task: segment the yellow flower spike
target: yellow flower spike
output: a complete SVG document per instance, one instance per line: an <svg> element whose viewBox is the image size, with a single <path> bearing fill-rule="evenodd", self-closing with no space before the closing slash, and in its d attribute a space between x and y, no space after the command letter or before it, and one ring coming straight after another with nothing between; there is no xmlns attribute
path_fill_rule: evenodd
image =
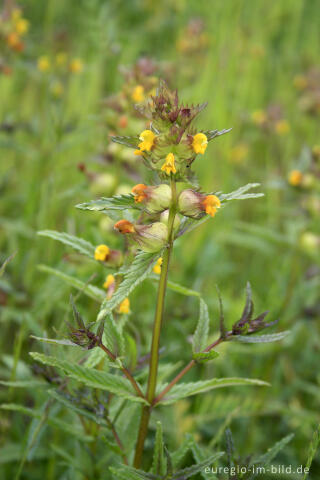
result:
<svg viewBox="0 0 320 480"><path fill-rule="evenodd" d="M221 204L221 203L218 197L214 195L207 195L203 201L202 204L204 206L205 210L206 213L211 216L214 217L216 213L218 208L220 208Z"/></svg>
<svg viewBox="0 0 320 480"><path fill-rule="evenodd" d="M119 313L122 314L126 314L130 313L130 302L129 298L126 298L120 303L119 308Z"/></svg>
<svg viewBox="0 0 320 480"><path fill-rule="evenodd" d="M266 113L262 110L257 110L253 112L251 116L253 123L260 126L264 124L266 122L267 118Z"/></svg>
<svg viewBox="0 0 320 480"><path fill-rule="evenodd" d="M28 20L24 19L25 18L21 18L17 20L15 24L15 28L16 32L20 35L23 35L27 33L29 29L29 24Z"/></svg>
<svg viewBox="0 0 320 480"><path fill-rule="evenodd" d="M157 261L153 268L153 272L156 274L160 275L161 273L161 266L163 262L163 260L161 256Z"/></svg>
<svg viewBox="0 0 320 480"><path fill-rule="evenodd" d="M81 73L83 70L83 64L82 60L78 58L75 58L70 62L69 67L70 72L77 74L77 73Z"/></svg>
<svg viewBox="0 0 320 480"><path fill-rule="evenodd" d="M45 72L49 71L51 66L50 63L48 56L44 56L46 55L39 57L38 61L37 62L37 66L39 71L44 72Z"/></svg>
<svg viewBox="0 0 320 480"><path fill-rule="evenodd" d="M162 171L163 171L168 175L172 174L171 173L175 174L176 173L175 160L173 153L169 153L166 157L165 163L162 165L161 170Z"/></svg>
<svg viewBox="0 0 320 480"><path fill-rule="evenodd" d="M96 247L94 255L95 260L101 261L105 261L107 258L110 252L110 251L109 247L103 244Z"/></svg>
<svg viewBox="0 0 320 480"><path fill-rule="evenodd" d="M293 170L289 173L288 180L289 184L293 186L297 186L301 185L303 179L303 175L301 171L297 170Z"/></svg>
<svg viewBox="0 0 320 480"><path fill-rule="evenodd" d="M115 283L115 278L112 274L108 274L104 283L103 284L103 288L108 289L111 285Z"/></svg>
<svg viewBox="0 0 320 480"><path fill-rule="evenodd" d="M144 94L144 87L141 85L137 85L134 89L132 93L131 97L134 102L139 103L143 102L145 97Z"/></svg>
<svg viewBox="0 0 320 480"><path fill-rule="evenodd" d="M290 126L287 120L283 119L276 122L275 126L275 130L278 135L284 135L290 132Z"/></svg>
<svg viewBox="0 0 320 480"><path fill-rule="evenodd" d="M139 138L141 141L138 146L141 151L149 151L152 149L156 135L150 130L145 130L140 134Z"/></svg>
<svg viewBox="0 0 320 480"><path fill-rule="evenodd" d="M198 154L204 154L208 144L208 140L206 135L202 133L197 133L193 138L192 146L195 153Z"/></svg>

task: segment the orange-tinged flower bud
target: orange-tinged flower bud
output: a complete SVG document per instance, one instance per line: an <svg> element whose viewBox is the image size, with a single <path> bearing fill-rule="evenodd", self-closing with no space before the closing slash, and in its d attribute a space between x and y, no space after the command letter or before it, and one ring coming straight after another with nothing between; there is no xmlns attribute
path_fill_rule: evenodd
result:
<svg viewBox="0 0 320 480"><path fill-rule="evenodd" d="M193 138L192 145L193 149L196 154L204 154L208 144L208 140L206 135L202 133L197 133Z"/></svg>
<svg viewBox="0 0 320 480"><path fill-rule="evenodd" d="M146 208L149 213L156 213L161 212L167 209L170 205L172 196L171 189L168 184L161 184L157 186L147 186L143 184L138 184L132 188L132 192L135 196L135 203L142 203Z"/></svg>
<svg viewBox="0 0 320 480"><path fill-rule="evenodd" d="M140 225L138 224L134 225L130 222L126 220L120 220L115 224L114 228L122 234L127 234L132 241L137 244L140 249L147 252L151 253L156 252L160 250L164 247L167 242L168 232L167 226L160 222L156 222L148 225Z"/></svg>
<svg viewBox="0 0 320 480"><path fill-rule="evenodd" d="M208 214L214 217L218 209L221 205L219 198L215 195L208 195L202 194L191 189L188 189L181 192L179 196L178 203L180 213L188 217L197 219L201 218L204 214Z"/></svg>
<svg viewBox="0 0 320 480"><path fill-rule="evenodd" d="M176 173L175 160L173 153L169 153L166 157L166 159L164 163L161 168L161 171L163 171L168 175L172 174L171 173L175 174Z"/></svg>
<svg viewBox="0 0 320 480"><path fill-rule="evenodd" d="M136 203L140 203L144 201L147 197L145 191L147 188L147 186L143 184L137 184L132 188L132 192L134 195L135 204Z"/></svg>
<svg viewBox="0 0 320 480"><path fill-rule="evenodd" d="M303 179L303 175L301 171L297 170L293 170L289 173L288 180L289 184L293 186L298 186L302 184Z"/></svg>
<svg viewBox="0 0 320 480"><path fill-rule="evenodd" d="M121 234L130 234L135 232L135 228L133 224L127 220L123 219L119 221L114 225L114 229L118 230Z"/></svg>
<svg viewBox="0 0 320 480"><path fill-rule="evenodd" d="M97 246L95 250L94 256L95 260L101 261L105 261L108 258L110 251L109 247L106 245L102 244L98 246Z"/></svg>

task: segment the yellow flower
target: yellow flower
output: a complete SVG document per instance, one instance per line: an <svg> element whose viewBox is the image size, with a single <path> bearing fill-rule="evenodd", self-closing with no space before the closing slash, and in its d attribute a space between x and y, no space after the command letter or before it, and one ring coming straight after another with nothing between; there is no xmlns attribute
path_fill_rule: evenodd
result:
<svg viewBox="0 0 320 480"><path fill-rule="evenodd" d="M15 29L18 34L23 35L28 32L29 26L29 21L23 18L21 18L17 20L15 24Z"/></svg>
<svg viewBox="0 0 320 480"><path fill-rule="evenodd" d="M83 69L83 63L80 58L75 58L70 62L69 66L69 70L73 73L81 73Z"/></svg>
<svg viewBox="0 0 320 480"><path fill-rule="evenodd" d="M141 85L137 85L134 89L132 93L131 97L134 102L140 103L144 101L144 87Z"/></svg>
<svg viewBox="0 0 320 480"><path fill-rule="evenodd" d="M50 62L48 56L44 56L46 55L39 57L37 64L38 70L42 72L46 72L50 70Z"/></svg>
<svg viewBox="0 0 320 480"><path fill-rule="evenodd" d="M253 112L251 116L253 123L260 126L264 124L266 122L267 118L266 113L262 110L257 110Z"/></svg>
<svg viewBox="0 0 320 480"><path fill-rule="evenodd" d="M192 146L196 154L204 154L207 147L208 141L208 140L205 134L201 133L197 133L193 138Z"/></svg>
<svg viewBox="0 0 320 480"><path fill-rule="evenodd" d="M55 61L57 66L62 66L66 64L67 60L67 54L64 52L58 52L55 57Z"/></svg>
<svg viewBox="0 0 320 480"><path fill-rule="evenodd" d="M108 289L111 285L115 283L115 278L112 274L108 274L104 283L103 284L103 288Z"/></svg>
<svg viewBox="0 0 320 480"><path fill-rule="evenodd" d="M276 122L275 127L276 133L279 135L283 135L287 134L290 130L290 126L287 120L283 119Z"/></svg>
<svg viewBox="0 0 320 480"><path fill-rule="evenodd" d="M288 180L289 184L293 186L297 186L301 185L303 179L303 175L301 171L297 170L293 170L289 173Z"/></svg>
<svg viewBox="0 0 320 480"><path fill-rule="evenodd" d="M150 130L145 130L140 134L139 138L141 141L138 146L141 152L142 151L149 151L152 149L156 135Z"/></svg>
<svg viewBox="0 0 320 480"><path fill-rule="evenodd" d="M127 234L134 233L135 231L134 225L130 222L127 220L123 219L119 221L114 225L114 229L118 231L119 233L123 234Z"/></svg>
<svg viewBox="0 0 320 480"><path fill-rule="evenodd" d="M157 261L153 268L153 272L156 274L160 275L161 273L161 267L163 260L161 256Z"/></svg>
<svg viewBox="0 0 320 480"><path fill-rule="evenodd" d="M166 174L169 175L172 173L174 174L176 173L175 160L173 153L169 153L166 157L165 163L162 165L161 170L161 171L165 171Z"/></svg>
<svg viewBox="0 0 320 480"><path fill-rule="evenodd" d="M64 91L63 84L59 81L57 81L53 83L50 90L51 90L52 95L58 98L61 97Z"/></svg>
<svg viewBox="0 0 320 480"><path fill-rule="evenodd" d="M103 244L96 247L94 255L95 260L101 261L105 261L108 256L110 252L110 251L109 247Z"/></svg>
<svg viewBox="0 0 320 480"><path fill-rule="evenodd" d="M216 213L218 208L220 208L221 204L221 203L218 197L214 195L207 195L203 201L202 204L205 209L205 212L209 215L213 217L214 217Z"/></svg>
<svg viewBox="0 0 320 480"><path fill-rule="evenodd" d="M126 314L130 313L130 303L129 298L126 298L120 303L119 308L119 313L122 314Z"/></svg>

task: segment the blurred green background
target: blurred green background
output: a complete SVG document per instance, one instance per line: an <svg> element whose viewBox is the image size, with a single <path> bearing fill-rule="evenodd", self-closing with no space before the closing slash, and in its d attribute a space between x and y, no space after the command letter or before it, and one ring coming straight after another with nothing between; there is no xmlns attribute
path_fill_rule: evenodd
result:
<svg viewBox="0 0 320 480"><path fill-rule="evenodd" d="M165 78L185 102L209 102L198 121L199 129L232 128L232 132L211 142L204 156L193 165L204 191L231 191L247 183L260 182L264 198L232 203L198 229L178 240L169 279L202 292L209 306L213 339L218 329L217 283L221 291L227 321L230 326L241 313L247 280L252 284L256 312L270 310L270 321L279 318L278 330L291 330L291 335L279 344L245 346L240 344L222 345L220 357L208 367L197 367L188 377L193 380L215 376L240 376L258 378L272 383L270 388L231 389L182 402L161 412L169 445L176 448L186 432L195 433L203 444L224 443L223 435L216 437L222 427L231 427L239 456L260 453L291 431L296 435L278 459L278 463L297 465L306 463L308 444L319 421L320 381L319 371L320 263L320 163L319 156L320 80L319 50L320 30L319 2L315 0L244 1L162 0L101 1L26 0L19 5L30 26L23 36L24 50L9 49L4 34L7 18L1 20L0 129L0 241L1 263L16 251L0 281L0 308L1 340L0 374L3 380L28 379L33 375L29 351L43 349L29 335L56 337L65 333L64 320L69 317L69 286L37 269L42 263L80 278L101 287L105 271L71 252L66 247L36 234L41 229L53 229L78 235L96 244L123 246L102 214L75 210L75 204L129 190L140 179L141 170L125 150L111 147L110 134L138 134L145 123L134 114L132 94L139 83L133 72L143 57L153 64L151 75L144 68L146 76ZM167 300L167 318L162 337L167 362L187 361L191 353L186 345L196 326L198 303L170 291ZM0 470L5 478L13 478L21 456L20 445L26 444L33 424L19 413L1 416ZM66 442L63 432L47 427L36 440L21 478L70 478L62 476L56 453L40 452L34 447L45 444ZM130 323L142 344L149 338L156 286L148 281L132 294ZM46 394L1 387L0 400L42 407ZM96 316L100 305L82 295L78 302L88 321ZM125 99L121 113L112 107L113 99ZM320 460L315 459L312 478L316 479ZM290 176L295 169L302 173L297 183ZM284 474L283 478L301 478Z"/></svg>

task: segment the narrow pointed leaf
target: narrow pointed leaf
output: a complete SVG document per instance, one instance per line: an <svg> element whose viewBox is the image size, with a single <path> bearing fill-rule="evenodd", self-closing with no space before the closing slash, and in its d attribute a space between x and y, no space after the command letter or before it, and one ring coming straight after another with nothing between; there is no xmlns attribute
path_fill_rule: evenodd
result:
<svg viewBox="0 0 320 480"><path fill-rule="evenodd" d="M198 322L193 338L193 352L196 353L200 352L206 348L207 344L209 329L209 316L208 309L207 305L201 297L200 302L199 307L200 305L199 318Z"/></svg>
<svg viewBox="0 0 320 480"><path fill-rule="evenodd" d="M71 247L75 250L82 254L87 256L93 259L94 257L95 246L89 242L81 238L68 234L64 232L60 232L52 230L43 230L38 232L38 235L46 237L51 238Z"/></svg>

